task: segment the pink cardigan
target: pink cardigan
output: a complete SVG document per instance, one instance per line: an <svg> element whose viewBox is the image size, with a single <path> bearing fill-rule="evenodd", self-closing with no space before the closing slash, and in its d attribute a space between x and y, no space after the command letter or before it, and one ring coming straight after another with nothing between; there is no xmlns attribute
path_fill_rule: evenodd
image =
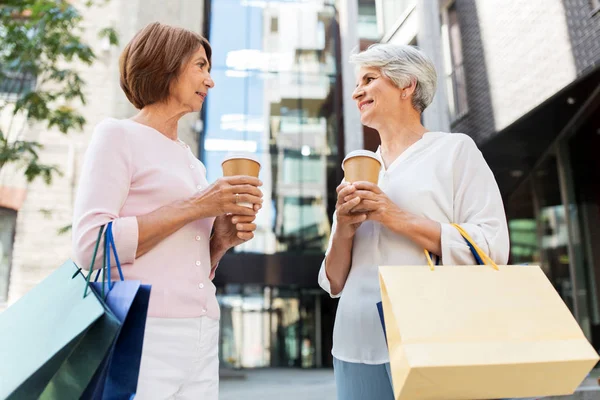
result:
<svg viewBox="0 0 600 400"><path fill-rule="evenodd" d="M172 140L152 128L130 120L106 119L97 126L86 154L78 188L74 210L73 237L74 261L87 270L90 265L94 246L100 226L113 220L113 232L118 253L126 280L140 280L143 284L152 284L149 312L150 317L179 318L206 316L219 319L219 309L212 280L214 273L210 265L209 240L214 218L198 220L188 224L168 237L147 253L136 259L138 236L137 216L146 214L175 201L188 198L208 186L205 166L194 156L186 145ZM99 251L94 267L101 267L102 251ZM118 276L113 270L113 277Z"/></svg>

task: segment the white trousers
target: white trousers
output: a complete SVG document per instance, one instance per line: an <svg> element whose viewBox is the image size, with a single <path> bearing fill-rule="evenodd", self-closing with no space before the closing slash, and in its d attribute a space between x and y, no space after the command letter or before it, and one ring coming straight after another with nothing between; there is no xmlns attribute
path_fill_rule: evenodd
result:
<svg viewBox="0 0 600 400"><path fill-rule="evenodd" d="M171 399L184 400L191 399L218 400L219 374L218 343L219 339L219 321L214 320L207 317L198 318L148 318L146 324L138 386L135 400L164 400Z"/></svg>

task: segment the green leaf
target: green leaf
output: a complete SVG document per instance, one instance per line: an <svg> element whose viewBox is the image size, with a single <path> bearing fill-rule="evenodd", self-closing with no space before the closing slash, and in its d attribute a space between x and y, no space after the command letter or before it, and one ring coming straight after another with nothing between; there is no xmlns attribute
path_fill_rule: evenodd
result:
<svg viewBox="0 0 600 400"><path fill-rule="evenodd" d="M98 37L102 39L104 38L108 38L109 42L112 46L118 46L119 44L119 40L118 35L115 29L111 27L108 27L101 29L98 34Z"/></svg>
<svg viewBox="0 0 600 400"><path fill-rule="evenodd" d="M57 233L59 234L57 235L63 235L71 231L72 229L72 224L71 224L64 226L58 229Z"/></svg>
<svg viewBox="0 0 600 400"><path fill-rule="evenodd" d="M7 110L6 105L14 101L13 118L24 115L28 120L43 122L49 129L54 127L64 133L83 129L86 121L73 105L86 103L85 84L73 63L78 61L91 66L96 57L91 47L84 39L84 22L80 11L71 0L0 0L0 110ZM57 167L39 162L39 152L42 146L36 141L18 141L9 143L6 137L14 137L15 132L0 132L0 169L9 162L19 166L29 181L39 177L48 183L60 172ZM107 27L98 32L98 36L107 38L112 45L118 45L118 35L113 28ZM86 6L103 6L108 0L88 0ZM16 124L9 123L12 129L20 129Z"/></svg>

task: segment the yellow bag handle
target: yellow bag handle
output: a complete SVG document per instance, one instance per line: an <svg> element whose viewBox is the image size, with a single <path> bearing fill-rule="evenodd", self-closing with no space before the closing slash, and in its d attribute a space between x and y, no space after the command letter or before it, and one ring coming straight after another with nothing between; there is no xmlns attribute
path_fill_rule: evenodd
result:
<svg viewBox="0 0 600 400"><path fill-rule="evenodd" d="M496 270L500 270L496 264L488 255L484 253L481 249L464 229L459 225L454 223L450 224L457 229L466 241L471 245L485 265L489 265ZM430 270L433 271L435 270L435 266L431 258L429 251L424 250Z"/></svg>

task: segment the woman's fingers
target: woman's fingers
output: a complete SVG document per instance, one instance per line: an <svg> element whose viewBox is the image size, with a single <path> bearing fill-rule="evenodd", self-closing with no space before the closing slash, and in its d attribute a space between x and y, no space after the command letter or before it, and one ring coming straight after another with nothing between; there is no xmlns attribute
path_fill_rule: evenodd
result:
<svg viewBox="0 0 600 400"><path fill-rule="evenodd" d="M367 214L365 213L355 213L357 214L352 214L342 217L337 221L342 224L351 225L360 223L364 222L367 218Z"/></svg>
<svg viewBox="0 0 600 400"><path fill-rule="evenodd" d="M348 186L344 188L339 192L338 193L338 198L337 202L338 204L342 204L346 201L344 199L356 191L356 190L352 185L348 185Z"/></svg>
<svg viewBox="0 0 600 400"><path fill-rule="evenodd" d="M360 197L362 199L374 200L376 199L378 195L370 191L362 190L357 190L353 193L352 193L344 198L344 201L348 201L356 197Z"/></svg>
<svg viewBox="0 0 600 400"><path fill-rule="evenodd" d="M231 193L243 194L247 194L252 195L258 197L263 197L261 190L254 186L250 185L233 185L227 190Z"/></svg>
<svg viewBox="0 0 600 400"><path fill-rule="evenodd" d="M237 237L242 240L247 241L253 239L254 235L253 232L248 232L238 231L237 233Z"/></svg>
<svg viewBox="0 0 600 400"><path fill-rule="evenodd" d="M259 197L247 194L235 194L231 196L234 203L245 203L258 204L262 204L263 201L261 197Z"/></svg>
<svg viewBox="0 0 600 400"><path fill-rule="evenodd" d="M236 229L240 232L244 231L245 232L250 232L255 231L257 227L256 224L252 223L237 223L236 225Z"/></svg>
<svg viewBox="0 0 600 400"><path fill-rule="evenodd" d="M340 185L337 186L336 191L338 193L343 189L349 186L352 186L347 182L343 181Z"/></svg>
<svg viewBox="0 0 600 400"><path fill-rule="evenodd" d="M237 186L240 185L251 185L255 187L262 186L262 182L257 178L249 176L232 176L230 177L224 177L220 179L222 179L231 185Z"/></svg>
<svg viewBox="0 0 600 400"><path fill-rule="evenodd" d="M370 182L364 181L359 181L361 182L356 182L351 186L353 186L358 190L365 190L370 191L377 194L381 194L382 192L380 188L377 185Z"/></svg>
<svg viewBox="0 0 600 400"><path fill-rule="evenodd" d="M226 213L232 214L238 216L251 216L255 217L256 215L256 211L252 208L237 204L228 203L226 207L225 208Z"/></svg>
<svg viewBox="0 0 600 400"><path fill-rule="evenodd" d="M339 206L337 210L338 211L338 215L346 215L350 213L352 209L360 203L360 199L361 198L357 197L353 199L340 205Z"/></svg>
<svg viewBox="0 0 600 400"><path fill-rule="evenodd" d="M380 208L380 204L378 202L370 200L362 200L360 203L351 210L351 213L359 213L370 212L375 211Z"/></svg>
<svg viewBox="0 0 600 400"><path fill-rule="evenodd" d="M256 218L256 216L255 215L249 216L242 216L236 215L232 217L232 222L233 224L244 223L248 223L253 222Z"/></svg>

